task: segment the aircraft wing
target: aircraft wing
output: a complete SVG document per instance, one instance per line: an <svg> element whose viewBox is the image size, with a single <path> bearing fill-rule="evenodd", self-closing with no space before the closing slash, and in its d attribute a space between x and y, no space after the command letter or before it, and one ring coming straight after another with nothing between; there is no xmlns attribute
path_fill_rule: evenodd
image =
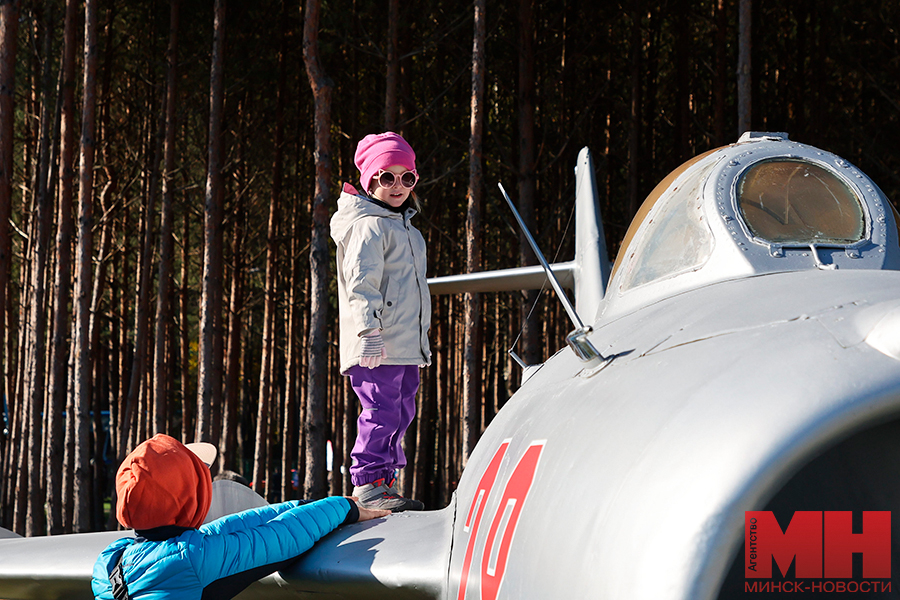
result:
<svg viewBox="0 0 900 600"><path fill-rule="evenodd" d="M528 290L537 290L550 285L546 274L541 265L462 274L428 278L429 291L434 295L452 294L470 292L476 293L485 292L498 292ZM577 266L574 260L566 263L555 263L550 266L559 283L564 287L571 289L575 287L575 273Z"/></svg>
<svg viewBox="0 0 900 600"><path fill-rule="evenodd" d="M130 530L24 538L0 539L0 597L9 600L91 600L93 596L90 585L92 568L101 551L116 539L134 535Z"/></svg>
<svg viewBox="0 0 900 600"><path fill-rule="evenodd" d="M292 597L337 598L365 598L369 600L388 599L395 600L444 598L445 594L455 512L455 497L450 506L438 511L406 512L336 530L303 555L293 567L261 582L289 587Z"/></svg>
<svg viewBox="0 0 900 600"><path fill-rule="evenodd" d="M318 599L354 597L404 599L438 598L446 587L455 503L442 510L417 513L403 513L363 523L343 526L322 539L288 571L274 574L252 585L237 597L246 600L256 598L272 600L313 596ZM26 538L16 537L0 539L0 598L7 600L91 600L93 596L90 585L92 569L96 558L104 548L116 539L134 535L130 530ZM231 481L216 481L214 487L213 518L261 504L261 498L247 488Z"/></svg>

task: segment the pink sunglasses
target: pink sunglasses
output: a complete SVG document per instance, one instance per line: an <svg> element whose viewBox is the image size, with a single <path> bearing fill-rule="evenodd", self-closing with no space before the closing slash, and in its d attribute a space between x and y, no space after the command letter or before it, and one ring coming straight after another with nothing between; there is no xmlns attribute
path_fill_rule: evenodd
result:
<svg viewBox="0 0 900 600"><path fill-rule="evenodd" d="M415 170L402 172L399 176L390 171L383 170L379 170L377 174L372 178L378 180L379 186L386 188L391 188L395 186L398 180L402 187L408 189L412 189L417 183L419 176Z"/></svg>

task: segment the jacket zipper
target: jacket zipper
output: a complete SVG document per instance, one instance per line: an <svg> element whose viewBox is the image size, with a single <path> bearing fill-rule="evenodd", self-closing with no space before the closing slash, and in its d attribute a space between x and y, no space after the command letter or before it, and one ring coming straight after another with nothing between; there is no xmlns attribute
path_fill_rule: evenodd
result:
<svg viewBox="0 0 900 600"><path fill-rule="evenodd" d="M426 363L428 361L423 344L423 336L422 323L423 309L422 292L419 274L416 264L416 254L411 240L411 236L409 228L409 220L406 215L403 215L403 220L407 235L407 238L413 260L413 266L416 277L416 281L419 294L419 311L418 320L420 352Z"/></svg>

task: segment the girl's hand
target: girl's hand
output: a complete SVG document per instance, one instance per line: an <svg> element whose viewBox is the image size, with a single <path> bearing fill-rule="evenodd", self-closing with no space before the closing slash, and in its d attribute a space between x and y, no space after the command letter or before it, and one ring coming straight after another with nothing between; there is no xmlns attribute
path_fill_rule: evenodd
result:
<svg viewBox="0 0 900 600"><path fill-rule="evenodd" d="M371 369L379 366L386 357L386 352L382 336L380 330L376 330L362 338L362 344L359 365Z"/></svg>

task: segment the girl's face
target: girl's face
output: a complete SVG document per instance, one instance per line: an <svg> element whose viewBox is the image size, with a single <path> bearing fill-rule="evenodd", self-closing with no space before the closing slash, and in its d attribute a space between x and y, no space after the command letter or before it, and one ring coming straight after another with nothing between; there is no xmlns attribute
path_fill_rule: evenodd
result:
<svg viewBox="0 0 900 600"><path fill-rule="evenodd" d="M372 188L370 193L377 199L395 208L401 206L408 198L413 188L403 187L400 182L400 175L409 170L405 167L400 165L394 165L385 170L392 172L395 176L394 185L389 188L384 187L380 184L377 174L373 179L371 184Z"/></svg>

